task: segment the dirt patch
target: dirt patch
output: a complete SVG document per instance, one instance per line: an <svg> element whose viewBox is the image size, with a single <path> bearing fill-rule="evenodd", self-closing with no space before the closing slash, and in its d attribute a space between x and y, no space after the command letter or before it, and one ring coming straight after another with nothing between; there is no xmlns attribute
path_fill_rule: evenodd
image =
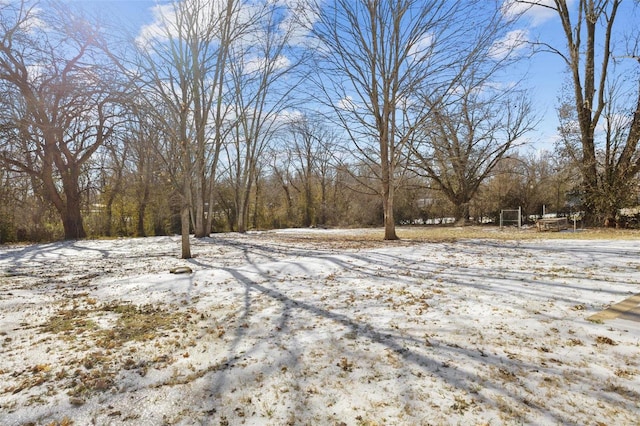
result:
<svg viewBox="0 0 640 426"><path fill-rule="evenodd" d="M158 356L143 360L136 354L145 352L143 347L154 348L151 352L168 347L174 349L176 340L171 338L172 334L182 340L188 335L194 313L150 305L137 306L129 303L116 303L98 304L91 298L73 301L73 306L59 309L38 328L42 344L50 345L49 351L53 360L60 359L65 361L31 365L23 369L7 373L12 378L0 393L15 394L31 391L29 402L34 403L62 392L68 396L71 404L76 406L81 405L94 394L118 389L118 377L123 370L136 370L143 377L150 367L163 368L171 364L170 356ZM53 348L60 346L51 338L65 342L67 350L57 351Z"/></svg>

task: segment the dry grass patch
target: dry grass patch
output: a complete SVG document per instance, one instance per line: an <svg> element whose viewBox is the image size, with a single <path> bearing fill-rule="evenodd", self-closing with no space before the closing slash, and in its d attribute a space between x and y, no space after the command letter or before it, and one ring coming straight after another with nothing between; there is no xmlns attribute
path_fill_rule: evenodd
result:
<svg viewBox="0 0 640 426"><path fill-rule="evenodd" d="M160 333L167 330L181 331L188 322L190 315L182 312L173 312L151 305L137 306L125 303L111 303L91 308L81 308L63 309L59 311L40 327L42 332L62 335L64 339L75 339L80 336L92 338L98 347L112 349L131 341L143 341L152 340ZM102 328L96 322L98 318L109 313L114 314L116 318L112 328Z"/></svg>
<svg viewBox="0 0 640 426"><path fill-rule="evenodd" d="M74 339L77 335L97 328L97 324L92 320L87 317L91 311L84 309L66 309L58 311L51 319L41 326L42 332L49 333L66 335L69 339Z"/></svg>
<svg viewBox="0 0 640 426"><path fill-rule="evenodd" d="M454 242L467 239L485 239L507 241L558 239L599 240L608 239L623 240L640 239L640 230L627 230L603 228L583 229L575 232L571 230L560 232L539 232L534 228L525 228L519 229L511 227L500 228L495 226L468 226L464 227L444 226L406 226L397 228L398 241L383 241L384 230L380 228L349 230L350 229L333 230L325 232L316 230L308 232L302 228L299 233L269 233L270 237L275 237L279 240L289 243L319 244L324 248L359 249L395 244L402 245L414 242Z"/></svg>
<svg viewBox="0 0 640 426"><path fill-rule="evenodd" d="M143 341L152 340L160 333L167 330L186 331L184 328L188 321L188 314L181 312L170 312L164 309L150 305L140 306L136 306L128 304L112 304L101 307L101 312L112 312L118 315L118 318L114 328L101 331L98 345L102 347L112 347L122 345L127 342L134 341Z"/></svg>
<svg viewBox="0 0 640 426"><path fill-rule="evenodd" d="M112 303L101 305L85 300L75 301L72 309L62 308L40 326L40 332L53 334L67 342L73 342L71 354L59 353L67 358L65 363L29 365L22 370L11 373L13 380L7 387L3 389L4 393L16 394L29 389L34 389L30 403L38 403L41 397L54 395L61 391L68 395L70 403L74 405L81 405L93 394L118 388L117 378L122 371L136 369L141 376L145 375L148 364L162 369L173 361L169 358L137 361L125 355L140 351L138 345L145 342L160 348L164 343L175 349L170 343L169 332L184 335L188 333L192 317L190 312L174 311L150 305L137 306L127 303ZM129 349L128 343L136 344L135 349Z"/></svg>
<svg viewBox="0 0 640 426"><path fill-rule="evenodd" d="M470 226L468 227L404 227L398 228L398 234L400 238L412 239L412 240L441 242L454 241L462 239L484 239L507 240L528 240L551 239L578 239L582 240L603 239L640 239L640 230L623 230L602 228L579 230L575 232L571 230L562 232L539 232L533 228L524 228L519 230L515 228L507 228Z"/></svg>

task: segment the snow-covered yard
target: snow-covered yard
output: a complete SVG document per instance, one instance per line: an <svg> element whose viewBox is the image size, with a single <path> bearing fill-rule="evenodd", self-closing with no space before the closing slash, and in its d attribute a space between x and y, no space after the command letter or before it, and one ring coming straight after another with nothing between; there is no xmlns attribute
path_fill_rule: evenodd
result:
<svg viewBox="0 0 640 426"><path fill-rule="evenodd" d="M622 320L591 322L587 317L640 291L640 240L537 239L533 240L474 239L446 242L384 242L370 237L374 231L303 230L216 235L193 243L194 260L179 260L179 237L82 241L0 248L0 425L46 424L215 425L308 425L534 424L631 425L640 422L640 322ZM171 274L169 269L189 265L192 274Z"/></svg>

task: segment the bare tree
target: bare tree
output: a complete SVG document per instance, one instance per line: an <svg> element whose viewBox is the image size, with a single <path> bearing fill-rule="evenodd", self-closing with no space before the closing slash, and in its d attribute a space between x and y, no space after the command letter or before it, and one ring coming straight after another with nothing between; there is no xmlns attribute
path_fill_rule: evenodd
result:
<svg viewBox="0 0 640 426"><path fill-rule="evenodd" d="M303 15L320 44L319 85L322 89L325 101L337 116L358 155L370 165L379 185L375 190L381 198L384 212L385 239L397 239L394 216L394 193L404 174L411 145L431 114L430 105L423 102L421 96L430 99L437 93L446 93L449 88L456 86L465 70L486 52L485 47L494 43L510 27L499 12L499 3L490 1L388 0L334 0L329 2L319 2L311 14Z"/></svg>
<svg viewBox="0 0 640 426"><path fill-rule="evenodd" d="M125 176L126 162L131 146L126 139L127 132L122 132L123 139L116 142L114 137L114 143L105 143L100 162L100 168L102 185L100 189L103 191L105 216L104 225L101 231L104 235L108 237L112 236L113 210L113 206L117 198L122 195Z"/></svg>
<svg viewBox="0 0 640 426"><path fill-rule="evenodd" d="M630 190L629 185L640 170L640 80L636 79L629 85L629 80L621 77L625 74L633 72L623 66L623 61L640 62L637 43L625 43L620 37L625 36L629 40L637 40L639 36L637 24L631 19L626 35L622 26L624 21L617 19L622 14L632 14L630 9L638 6L621 0L579 0L575 3L564 0L554 0L551 5L537 1L518 1L533 7L544 7L552 10L558 15L564 36L564 46L559 46L548 43L540 43L543 49L562 57L570 73L570 93L560 108L561 132L568 153L579 164L582 180L583 205L588 221L595 223L614 224L618 208L623 207ZM620 96L622 91L627 95L626 99ZM628 50L621 50L625 44Z"/></svg>
<svg viewBox="0 0 640 426"><path fill-rule="evenodd" d="M158 177L161 175L161 171L154 144L159 138L158 131L140 111L136 111L128 128L127 139L125 142L129 145L131 166L129 171L130 175L133 180L132 185L135 196L137 206L136 231L136 236L142 237L147 235L145 223L146 212L149 205L154 183L158 184Z"/></svg>
<svg viewBox="0 0 640 426"><path fill-rule="evenodd" d="M218 160L224 137L222 127L226 105L223 101L223 87L231 39L241 34L246 25L241 18L241 2L237 0L228 0L220 2L205 0L190 0L157 7L159 20L154 27L144 29L138 41L139 67L132 77L141 82L141 99L145 101L144 110L162 130L160 141L156 146L170 178L181 197L182 258L191 258L189 238L192 218L197 237L208 235L211 222L205 218L205 205L208 198L212 196Z"/></svg>
<svg viewBox="0 0 640 426"><path fill-rule="evenodd" d="M432 113L425 125L424 135L416 143L413 148L416 159L415 168L419 174L433 181L455 207L455 217L458 225L466 224L470 216L469 205L483 181L489 177L497 164L512 148L523 135L532 129L533 121L531 107L525 98L518 92L500 87L496 90L483 83L490 77L483 74L481 79L475 79L473 73L466 78L451 92L437 101L432 107Z"/></svg>
<svg viewBox="0 0 640 426"><path fill-rule="evenodd" d="M302 77L300 73L296 73L304 62L306 55L294 46L299 31L297 23L292 16L292 11L277 3L266 2L263 6L253 11L253 32L230 45L230 91L233 95L233 115L237 119L230 138L230 143L226 146L230 177L235 190L236 228L238 232L246 232L249 216L249 202L252 190L258 178L258 170L269 143L275 134L285 123L283 115L300 101L294 97L294 91Z"/></svg>
<svg viewBox="0 0 640 426"><path fill-rule="evenodd" d="M287 155L288 159L286 173L291 186L302 195L302 225L307 227L318 224L325 224L328 183L332 169L332 150L335 146L336 137L319 116L301 116L294 119L288 124L283 146L278 148L281 153Z"/></svg>
<svg viewBox="0 0 640 426"><path fill-rule="evenodd" d="M249 30L251 22L243 22L239 20L241 1L227 0L220 24L220 42L215 59L215 66L213 76L214 87L211 93L212 99L211 111L213 132L212 139L214 149L210 162L208 201L208 208L206 216L205 232L197 232L195 236L201 236L205 233L208 235L212 228L212 223L214 215L214 208L215 186L218 173L217 169L221 153L227 134L232 130L233 126L226 126L226 116L231 111L231 107L223 102L225 93L225 79L227 75L230 46L235 40L241 37Z"/></svg>
<svg viewBox="0 0 640 426"><path fill-rule="evenodd" d="M162 138L151 114L147 114L135 105L135 101L131 100L131 112L127 113L126 125L101 151L103 159L100 165L100 171L103 176L101 186L102 195L101 199L106 215L103 231L105 235L111 235L111 227L112 205L117 202L127 206L131 214L135 217L134 230L131 234L142 237L147 235L147 213L153 198L167 189L162 180L163 171L157 152L156 145Z"/></svg>
<svg viewBox="0 0 640 426"><path fill-rule="evenodd" d="M290 124L291 144L292 153L294 160L292 164L300 185L296 189L302 194L303 202L303 216L302 225L308 227L312 225L315 219L315 210L313 176L315 170L314 163L314 146L316 141L309 123L305 118ZM295 186L296 181L292 180Z"/></svg>
<svg viewBox="0 0 640 426"><path fill-rule="evenodd" d="M294 208L295 206L294 193L297 189L293 174L292 176L293 153L287 147L287 142L286 138L282 145L276 145L270 148L269 155L271 159L270 167L272 172L272 180L275 181L284 194L285 208L285 217L284 224L290 226L296 222Z"/></svg>
<svg viewBox="0 0 640 426"><path fill-rule="evenodd" d="M0 153L0 159L12 169L32 176L35 187L40 185L44 198L54 205L62 221L65 239L84 238L86 234L81 211L82 195L79 182L84 166L99 148L111 137L114 127L118 125L119 103L117 81L114 69L98 46L103 44L99 26L75 14L62 3L54 3L49 7L42 9L23 1L18 4L10 3L1 6L0 23L0 79L3 89L5 127L13 129L4 141Z"/></svg>

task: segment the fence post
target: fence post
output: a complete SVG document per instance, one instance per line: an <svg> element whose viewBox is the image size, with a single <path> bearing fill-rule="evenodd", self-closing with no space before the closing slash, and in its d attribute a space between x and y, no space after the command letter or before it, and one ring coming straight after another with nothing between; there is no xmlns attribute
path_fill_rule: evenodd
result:
<svg viewBox="0 0 640 426"><path fill-rule="evenodd" d="M518 212L518 229L521 229L522 217L521 207L519 205Z"/></svg>

